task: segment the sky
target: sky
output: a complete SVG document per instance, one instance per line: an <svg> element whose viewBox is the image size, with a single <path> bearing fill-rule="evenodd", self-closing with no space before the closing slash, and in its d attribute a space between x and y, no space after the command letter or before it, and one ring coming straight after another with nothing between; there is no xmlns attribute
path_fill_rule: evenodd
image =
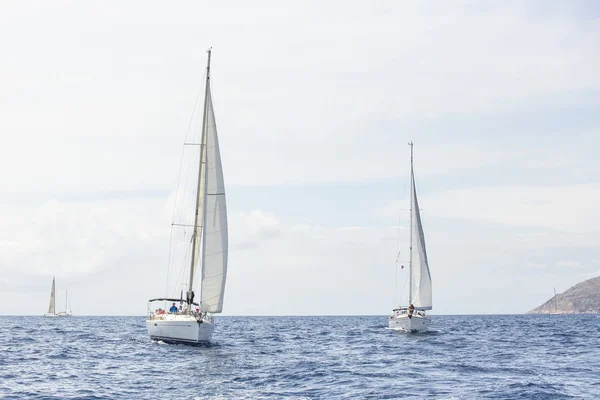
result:
<svg viewBox="0 0 600 400"><path fill-rule="evenodd" d="M416 182L433 284L433 314L524 313L582 280L600 275L600 158L600 8L596 2L494 1L365 2L347 1L276 1L160 2L3 1L0 11L0 314L42 315L47 309L52 278L56 276L58 308L63 308L65 289L75 315L145 315L148 299L177 293L183 266L171 266L173 212L183 151L197 96L203 84L207 48L212 47L211 79L227 196L230 244L224 315L385 315L406 296L406 271L397 267L408 262L408 217L409 141L414 141Z"/></svg>

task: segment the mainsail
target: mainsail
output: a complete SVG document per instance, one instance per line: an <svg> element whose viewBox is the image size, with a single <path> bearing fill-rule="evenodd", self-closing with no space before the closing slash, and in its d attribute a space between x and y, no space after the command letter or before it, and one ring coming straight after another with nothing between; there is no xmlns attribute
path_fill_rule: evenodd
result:
<svg viewBox="0 0 600 400"><path fill-rule="evenodd" d="M222 310L227 268L228 254L228 237L226 203L224 182L214 113L210 88L210 81L207 80L206 111L205 159L204 184L205 188L204 211L204 226L202 231L204 242L202 254L201 306L203 311L219 314Z"/></svg>
<svg viewBox="0 0 600 400"><path fill-rule="evenodd" d="M190 270L189 288L187 298L188 303L192 303L194 295L193 290L195 273L199 260L201 267L201 310L205 312L220 313L222 309L227 268L228 246L228 236L225 191L215 118L210 87L210 50L208 51L208 60L202 133L200 162L192 243L192 254Z"/></svg>
<svg viewBox="0 0 600 400"><path fill-rule="evenodd" d="M48 314L55 314L55 277L53 277L52 287L51 292L50 301L49 305Z"/></svg>
<svg viewBox="0 0 600 400"><path fill-rule="evenodd" d="M412 304L419 310L432 310L432 284L428 263L424 236L414 180L414 174L411 169L411 179L412 183L411 198L412 220L411 233L412 237L411 248L412 263L411 268L411 284Z"/></svg>

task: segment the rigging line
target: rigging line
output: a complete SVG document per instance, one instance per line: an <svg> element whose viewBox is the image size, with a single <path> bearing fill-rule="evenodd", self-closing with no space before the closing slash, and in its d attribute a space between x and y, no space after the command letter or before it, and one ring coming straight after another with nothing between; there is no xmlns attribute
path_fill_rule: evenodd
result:
<svg viewBox="0 0 600 400"><path fill-rule="evenodd" d="M402 287L403 292L407 292L406 291L407 280L406 279L404 280L403 289ZM407 303L408 305L408 302Z"/></svg>
<svg viewBox="0 0 600 400"><path fill-rule="evenodd" d="M171 266L175 265L175 260L177 259L179 246L176 245L172 254L172 257L170 257L169 262L169 268L171 268ZM171 239L169 240L173 240L173 233L171 233ZM171 225L171 232L173 232L173 228ZM185 238L185 229L183 235Z"/></svg>
<svg viewBox="0 0 600 400"><path fill-rule="evenodd" d="M179 254L174 254L174 255L170 261L171 268L175 271L177 271L176 267L178 263L176 262L178 255ZM180 284L180 280L179 275L181 275L180 271L178 274L173 273L173 275L174 287L178 287ZM181 246L176 246L175 249L176 249L175 253L178 253L177 249ZM169 297L169 292L167 292L167 297Z"/></svg>
<svg viewBox="0 0 600 400"><path fill-rule="evenodd" d="M187 268L190 263L192 255L191 246L187 245L186 247L186 251L184 257L183 262L180 268L181 274L180 280L184 284L185 276L188 272ZM193 287L193 282L187 282L187 283L189 287ZM189 238L193 237L193 233L191 233ZM194 269L197 266L193 266Z"/></svg>
<svg viewBox="0 0 600 400"><path fill-rule="evenodd" d="M184 254L182 266L180 268L179 275L176 281L176 285L175 285L173 290L175 290L174 295L175 296L177 295L177 291L176 293L177 288L183 284L185 284L183 276L186 271L186 267L189 263L187 262L189 251L190 253L190 246L186 246L186 253Z"/></svg>
<svg viewBox="0 0 600 400"><path fill-rule="evenodd" d="M196 111L202 91L202 83L198 91L188 126L184 140L184 145L187 140L194 118L194 114L197 114ZM173 214L173 220L175 215L180 182L185 148L185 144L182 148L180 166L178 175L178 179L176 189ZM206 80L204 79L201 81L203 82Z"/></svg>
<svg viewBox="0 0 600 400"><path fill-rule="evenodd" d="M176 266L179 264L178 261L179 254L183 243L183 249L185 252L183 255L184 265L188 265L185 261L189 250L188 242L186 229L184 229L182 234L178 234L178 238L173 238L173 232L170 239L175 241L174 249L170 258L169 263L169 268L177 270ZM184 281L181 276L182 276L185 268L180 266L179 275L174 275L175 283L175 289L180 286L180 282ZM173 226L170 227L173 229ZM181 235L181 239L179 238Z"/></svg>
<svg viewBox="0 0 600 400"><path fill-rule="evenodd" d="M187 193L187 188L190 182L190 176L192 173L194 177L192 181L196 184L199 178L197 173L194 167L199 165L202 149L200 145L200 151L194 156L193 156L188 165L187 172L185 176L187 177L183 191L184 194ZM200 117L200 113L199 111L195 113L196 118L195 125L195 131L192 139L194 139L198 129L201 131L200 122L199 124ZM183 200L180 207L179 212L182 212L185 207L185 200ZM174 223L174 216L173 221ZM202 132L199 133L202 134Z"/></svg>
<svg viewBox="0 0 600 400"><path fill-rule="evenodd" d="M172 253L172 257L170 257L169 262L169 268L171 269L175 267L177 258L178 257L179 249L182 246L179 246L176 244ZM171 239L169 240L173 240L173 226L171 226ZM176 286L180 285L179 284L179 280L176 280ZM183 235L185 239L186 234L185 229ZM178 239L177 242L179 242L180 243ZM168 296L168 292L167 290L167 294Z"/></svg>
<svg viewBox="0 0 600 400"><path fill-rule="evenodd" d="M394 300L394 307L396 307L398 303L397 299L398 295L398 264L398 260L396 260L395 269L395 281Z"/></svg>
<svg viewBox="0 0 600 400"><path fill-rule="evenodd" d="M178 178L176 195L174 207L174 211L172 220L174 221L177 210L178 198L181 186L182 171L186 144L190 144L188 138L191 132L191 137L190 139L191 143L195 143L195 139L200 111L199 112L200 97L204 90L206 78L205 80L206 73L203 76L202 82L198 91L187 129L186 134L182 148L182 153ZM189 181L189 177L193 162L192 159L188 165L187 177L183 193L185 195ZM179 210L180 213L183 210L185 201L183 201Z"/></svg>
<svg viewBox="0 0 600 400"><path fill-rule="evenodd" d="M175 215L183 213L183 211L186 207L186 198L187 188L192 180L195 184L197 181L197 175L193 169L194 166L199 164L200 151L188 162L187 167L187 171L185 174L185 184L182 193L183 199L179 205L179 208L177 208L177 197L180 191L181 171L180 172L180 176L178 180L178 185L176 195L176 201L174 205L175 207L172 219L173 223L175 222ZM195 126L197 126L200 112L196 112L196 121ZM190 177L193 173L193 179L190 179ZM182 155L182 164L183 162L183 153Z"/></svg>
<svg viewBox="0 0 600 400"><path fill-rule="evenodd" d="M185 151L185 144L181 151L180 163L174 201L173 208L172 221L174 221L177 209L178 198L180 185L181 181L181 174L183 167L183 162ZM199 101L202 90L202 83L199 89L195 100L193 109L190 118L184 139L184 143L186 143L194 119L194 115L198 106ZM171 262L172 242L173 238L173 228L171 225L170 231L169 250L167 270L166 285L165 293L168 295L168 290L169 278ZM202 82L206 81L202 78Z"/></svg>
<svg viewBox="0 0 600 400"><path fill-rule="evenodd" d="M397 256L395 266L396 277L395 284L395 292L394 299L395 303L393 304L398 304L398 265L400 254L400 241L401 223L402 215L399 211L398 218L398 226L397 243L397 247L396 252ZM406 194L407 179L405 178L401 197L400 202L400 210L406 210L401 206L403 206L403 202L405 198ZM403 292L405 289L406 281L405 279L404 283ZM409 169L409 174L404 176L410 176L410 167ZM409 229L413 229L410 226Z"/></svg>
<svg viewBox="0 0 600 400"><path fill-rule="evenodd" d="M187 178L183 190L183 194L184 198L181 203L179 209L180 210L175 210L172 221L174 222L176 213L179 212L181 213L185 207L186 204L185 195L187 192L187 188L189 184L190 180L189 178L191 173L192 173L192 166L198 163L194 162L196 161L196 157L194 157L194 159L189 162L186 175ZM178 187L177 193L179 193L179 189Z"/></svg>
<svg viewBox="0 0 600 400"><path fill-rule="evenodd" d="M168 259L167 271L166 282L165 295L168 296L168 290L169 278L171 262L172 239L173 237L172 233L173 231L173 227L171 226L170 230L170 234Z"/></svg>

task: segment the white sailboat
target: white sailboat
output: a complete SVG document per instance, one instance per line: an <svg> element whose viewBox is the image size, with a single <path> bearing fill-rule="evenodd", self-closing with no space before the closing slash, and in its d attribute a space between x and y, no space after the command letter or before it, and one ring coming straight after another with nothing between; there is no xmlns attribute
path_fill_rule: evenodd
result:
<svg viewBox="0 0 600 400"><path fill-rule="evenodd" d="M189 268L189 282L185 299L159 298L149 300L149 310L146 326L151 339L174 343L186 343L193 344L210 342L214 331L214 314L222 312L228 257L228 235L225 191L217 133L210 86L210 72L211 50L208 50L208 57L200 150L200 158L198 166L198 183L195 195L195 212L191 245L191 262ZM164 301L179 303L180 307L174 307L172 311L159 309L151 310L150 303L156 301ZM194 283L195 277L200 280L200 300L195 302ZM200 268L200 273L196 277L196 268Z"/></svg>
<svg viewBox="0 0 600 400"><path fill-rule="evenodd" d="M65 311L56 312L55 301L56 296L55 295L55 277L53 277L50 300L48 311L44 316L47 317L58 317L71 316L73 312L69 310L68 303L68 297L66 289L65 292Z"/></svg>
<svg viewBox="0 0 600 400"><path fill-rule="evenodd" d="M410 141L411 151L411 198L410 221L410 259L408 271L409 275L409 289L408 306L400 306L394 309L392 314L389 318L389 328L400 331L407 332L422 332L427 330L431 322L431 318L425 312L432 309L432 285L427 256L424 236L416 192L413 165L413 143Z"/></svg>
<svg viewBox="0 0 600 400"><path fill-rule="evenodd" d="M553 296L555 308L554 312L551 311L550 314L559 314L558 309L558 303L556 289L554 286L554 298Z"/></svg>

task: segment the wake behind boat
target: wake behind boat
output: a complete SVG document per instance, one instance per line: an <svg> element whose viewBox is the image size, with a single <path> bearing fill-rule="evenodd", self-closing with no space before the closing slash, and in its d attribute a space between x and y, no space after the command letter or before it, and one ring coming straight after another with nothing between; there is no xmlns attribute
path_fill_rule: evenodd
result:
<svg viewBox="0 0 600 400"><path fill-rule="evenodd" d="M407 332L422 332L427 330L431 322L430 318L425 311L432 309L432 286L426 251L424 235L417 198L415 184L413 166L413 143L411 142L411 183L410 237L410 259L408 271L409 275L409 289L408 306L401 306L394 309L392 314L389 318L389 328L400 331Z"/></svg>
<svg viewBox="0 0 600 400"><path fill-rule="evenodd" d="M158 298L149 300L148 315L146 322L148 333L151 339L174 343L184 343L193 344L210 342L214 331L214 314L222 312L228 255L228 236L225 191L216 126L210 87L210 70L211 50L208 50L208 57L199 162L198 166L198 177L193 220L189 272L189 277L185 299L182 292L180 299L168 298ZM200 268L200 302L195 302L194 281L198 264ZM153 302L169 302L173 305L167 310L154 308Z"/></svg>

